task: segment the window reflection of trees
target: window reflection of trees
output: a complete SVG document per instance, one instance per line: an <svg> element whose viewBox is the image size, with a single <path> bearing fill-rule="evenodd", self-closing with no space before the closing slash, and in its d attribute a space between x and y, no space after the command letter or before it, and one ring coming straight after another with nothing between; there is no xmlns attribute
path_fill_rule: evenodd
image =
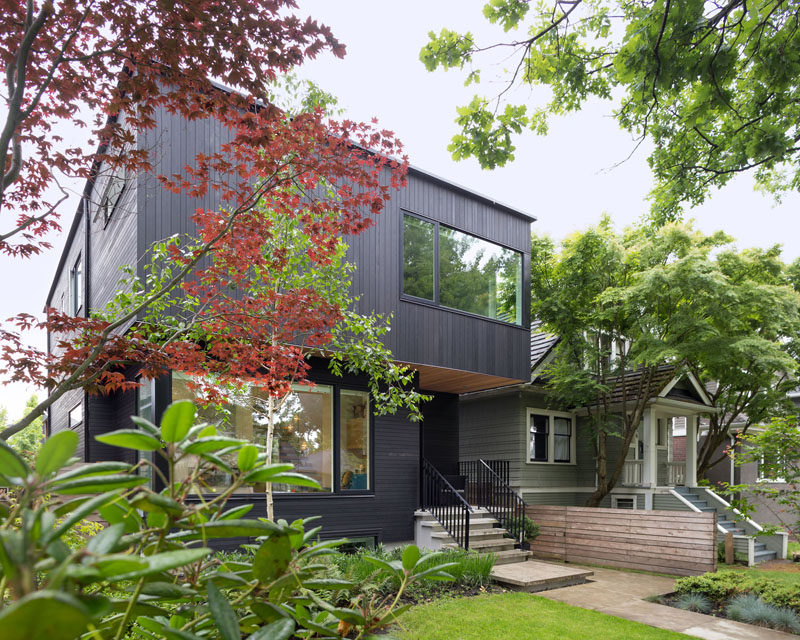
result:
<svg viewBox="0 0 800 640"><path fill-rule="evenodd" d="M521 261L520 254L473 236L441 226L439 237L439 258L440 304L457 309L514 323L520 323L519 315L521 288Z"/></svg>
<svg viewBox="0 0 800 640"><path fill-rule="evenodd" d="M404 219L403 241L404 257L403 290L405 294L433 301L434 295L434 224L406 215Z"/></svg>

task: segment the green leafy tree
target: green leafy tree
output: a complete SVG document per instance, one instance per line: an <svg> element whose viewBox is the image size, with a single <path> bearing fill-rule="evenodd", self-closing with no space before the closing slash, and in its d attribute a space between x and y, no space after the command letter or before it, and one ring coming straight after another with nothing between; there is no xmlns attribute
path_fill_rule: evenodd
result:
<svg viewBox="0 0 800 640"><path fill-rule="evenodd" d="M703 203L711 188L723 186L738 173L753 171L757 185L779 196L783 191L800 191L800 88L795 80L800 74L800 7L795 3L769 0L712 2L701 0L651 0L636 3L607 0L490 0L482 9L486 21L502 26L508 37L494 42L479 43L470 32L458 33L446 28L431 34L419 57L427 69L460 69L466 76L465 85L481 82L483 67L502 67L501 88L474 97L469 104L459 107L456 121L461 129L448 148L456 159L473 156L487 169L514 160L513 138L527 129L545 135L550 117L580 110L588 99L599 98L608 102L619 125L641 142L647 140L653 145L648 159L656 182L651 194L653 218L660 223L680 217L682 205ZM535 91L514 91L521 86Z"/></svg>
<svg viewBox="0 0 800 640"><path fill-rule="evenodd" d="M258 482L278 482L313 488L318 483L292 471L289 464L268 465L265 448L220 434L214 426L195 423L196 409L190 401L178 401L166 409L159 427L139 417L132 418L137 428L114 431L97 438L105 444L163 456L169 471L165 474L146 459L133 466L116 462L82 464L64 472L72 462L79 438L71 431L61 431L46 441L32 466L5 443L0 441L0 483L11 491L0 504L0 623L4 640L72 640L83 637L104 640L140 637L189 640L284 639L292 637L365 638L392 623L409 605L399 604L403 591L421 579L450 580L449 565L435 562L436 554L424 554L410 545L397 562L371 557L381 579L392 578L399 589L385 598L368 597L351 582L325 576L326 566L319 561L344 541L319 541L320 527L309 526L310 520L280 521L244 518L253 505L226 508L227 501L239 487ZM230 473L230 484L210 501L188 500L203 473L221 467ZM242 536L256 539L252 556L241 561L214 555L208 541ZM98 513L109 525L80 548L69 548L64 539L83 518ZM138 471L148 465L165 483L162 492L150 490L147 477ZM178 477L174 472L177 465L189 459L193 472ZM354 595L343 606L336 594L346 589ZM233 457L226 463L223 453Z"/></svg>
<svg viewBox="0 0 800 640"><path fill-rule="evenodd" d="M33 463L41 447L44 437L43 428L43 418L40 416L24 429L9 439L7 443L21 455L29 465ZM39 403L38 397L34 394L28 400L24 411L26 414L33 410ZM0 430L4 429L6 422L6 409L0 409Z"/></svg>
<svg viewBox="0 0 800 640"><path fill-rule="evenodd" d="M718 384L711 398L720 414L712 418L712 439L726 433L733 415L752 413L752 419L782 410L786 388L796 368L796 336L800 328L799 297L787 283L777 249L737 252L724 234L703 235L687 225L669 224L660 229L630 228L622 234L615 233L607 217L596 227L569 237L557 251L550 239L534 237L532 256L532 314L544 321L546 328L561 337L555 360L549 368L549 387L562 405L589 408L599 484L588 504L595 506L617 484L624 467L624 455L608 468L608 439L621 438L621 451L628 451L643 415L645 405L655 391L658 369L666 364L690 369L702 383L714 381ZM640 374L635 387L621 383L624 373L636 369ZM701 459L715 464L711 442L703 449ZM621 394L621 407L610 404L615 391Z"/></svg>
<svg viewBox="0 0 800 640"><path fill-rule="evenodd" d="M736 465L757 464L761 478L780 480L780 483L762 482L738 485L726 485L726 492L733 497L732 505L745 514L753 514L760 505L772 503L778 505L771 513L791 534L795 540L800 534L800 432L797 414L772 419L741 437L736 446L728 449L725 453L731 457ZM771 525L769 532L777 528Z"/></svg>

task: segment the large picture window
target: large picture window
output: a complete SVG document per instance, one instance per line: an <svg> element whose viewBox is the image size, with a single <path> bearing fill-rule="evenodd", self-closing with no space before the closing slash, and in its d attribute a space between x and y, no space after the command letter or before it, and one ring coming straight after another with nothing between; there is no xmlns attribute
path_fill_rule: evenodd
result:
<svg viewBox="0 0 800 640"><path fill-rule="evenodd" d="M405 295L429 301L442 306L518 325L522 325L522 255L518 252L436 222L430 222L408 214L403 215L403 291Z"/></svg>
<svg viewBox="0 0 800 640"><path fill-rule="evenodd" d="M557 463L566 464L575 463L576 459L574 417L570 414L534 409L528 409L528 441L529 447L528 462L537 463Z"/></svg>
<svg viewBox="0 0 800 640"><path fill-rule="evenodd" d="M275 416L272 461L292 463L296 471L317 480L321 488L315 492L370 490L370 417L369 396L368 392L318 384L314 386L293 385L291 391L280 404ZM266 445L268 427L267 396L259 390L253 389L246 392L228 395L225 406L198 407L200 420L216 425L221 434ZM230 475L221 471L201 477L198 487L201 492L218 492L230 484ZM196 399L187 377L179 372L172 372L172 400ZM176 473L179 479L193 472L196 461L191 456L177 464ZM274 492L312 492L316 490L288 485L274 484ZM241 488L240 492L251 493L265 490L264 484ZM338 417L334 414L338 402ZM338 461L334 454L338 449Z"/></svg>

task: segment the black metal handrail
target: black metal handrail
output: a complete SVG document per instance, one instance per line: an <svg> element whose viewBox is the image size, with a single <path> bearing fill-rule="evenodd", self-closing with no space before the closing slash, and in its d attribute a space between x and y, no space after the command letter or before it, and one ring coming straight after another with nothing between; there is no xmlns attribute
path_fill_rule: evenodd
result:
<svg viewBox="0 0 800 640"><path fill-rule="evenodd" d="M469 534L471 507L461 494L428 460L423 458L421 468L421 509L427 510L463 549L469 549Z"/></svg>
<svg viewBox="0 0 800 640"><path fill-rule="evenodd" d="M486 460L460 461L459 468L460 474L466 478L466 498L469 504L487 509L515 541L519 545L525 542L525 510L527 505L518 493L509 485L509 464L507 460Z"/></svg>

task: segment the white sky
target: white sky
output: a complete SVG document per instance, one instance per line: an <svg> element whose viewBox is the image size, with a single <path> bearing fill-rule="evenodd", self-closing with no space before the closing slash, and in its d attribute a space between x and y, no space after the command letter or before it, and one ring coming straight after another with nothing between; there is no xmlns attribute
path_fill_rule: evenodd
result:
<svg viewBox="0 0 800 640"><path fill-rule="evenodd" d="M580 114L552 121L548 137L527 134L517 141L516 161L493 171L482 171L475 160L454 162L446 148L455 131L455 108L468 102L475 93L492 93L491 73L484 73L484 85L464 87L462 72L427 72L418 60L419 50L427 40L427 31L448 27L460 31L471 30L482 42L491 42L503 37L502 30L487 25L480 12L485 0L451 0L390 2L386 0L299 0L301 10L329 25L348 50L343 61L327 54L300 69L300 75L311 79L338 96L349 117L363 121L377 116L382 126L394 131L401 139L413 164L538 217L534 230L559 238L596 222L603 212L609 212L619 227L635 222L648 210L644 198L652 185L644 148L616 169L609 169L630 154L634 143L610 116L611 104L592 103ZM702 206L688 213L705 232L721 229L738 239L739 247L783 244L786 261L800 256L800 196L795 194L776 207L771 199L753 191L750 177L742 177L729 184ZM22 311L37 314L41 311L77 201L77 195L62 208L63 233L51 239L55 248L41 257L23 261L0 257L0 320ZM0 385L0 406L7 406L11 417L18 417L31 390L21 385Z"/></svg>

